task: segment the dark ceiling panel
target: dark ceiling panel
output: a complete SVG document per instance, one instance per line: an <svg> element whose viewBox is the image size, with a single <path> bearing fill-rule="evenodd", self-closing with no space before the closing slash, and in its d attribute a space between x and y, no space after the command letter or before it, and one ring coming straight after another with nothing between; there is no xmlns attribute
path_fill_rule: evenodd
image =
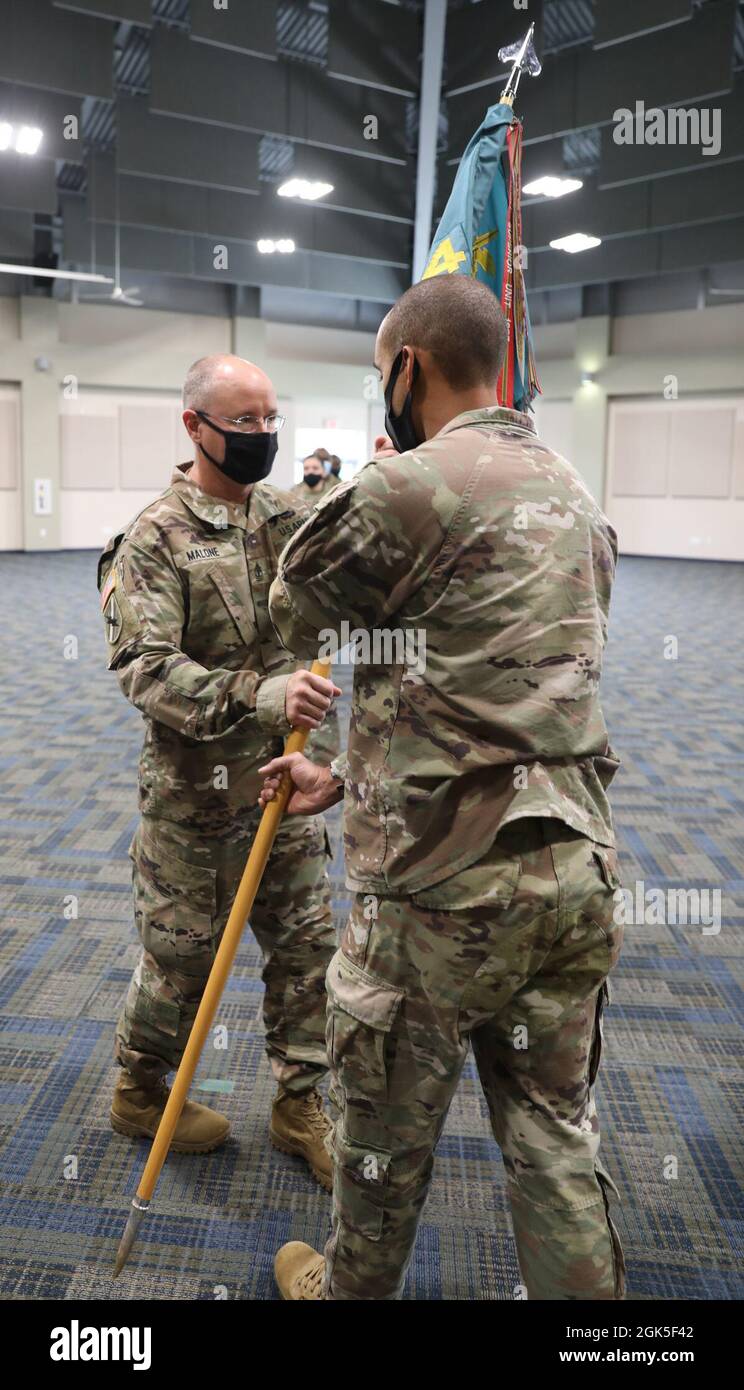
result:
<svg viewBox="0 0 744 1390"><path fill-rule="evenodd" d="M0 260L12 260L28 263L32 260L34 247L34 220L32 212L15 210L0 210Z"/></svg>
<svg viewBox="0 0 744 1390"><path fill-rule="evenodd" d="M374 259L387 263L406 265L410 252L410 230L406 224L365 217L278 199L273 188L255 196L204 188L196 197L191 185L122 175L119 179L119 217L122 223L209 236L218 244L230 239L254 242L260 238L292 237L302 249L331 254ZM92 203L96 220L112 221L116 216L114 157L102 154L93 159Z"/></svg>
<svg viewBox="0 0 744 1390"><path fill-rule="evenodd" d="M477 5L466 5L448 14L446 36L446 77L445 88L447 92L481 83L496 82L506 69L497 57L499 49L523 37L530 23L536 22L535 44L538 56L542 56L542 0L531 0L528 10L516 8L502 0L483 0ZM486 105L498 99L498 91L486 99ZM524 85L531 79L523 78Z"/></svg>
<svg viewBox="0 0 744 1390"><path fill-rule="evenodd" d="M573 255L554 250L530 254L527 270L527 291L579 284L587 284L653 274L657 271L660 253L660 234L655 236L619 238L605 242L599 247Z"/></svg>
<svg viewBox="0 0 744 1390"><path fill-rule="evenodd" d="M659 267L660 271L667 273L696 266L707 267L715 263L723 263L729 261L741 261L744 244L744 218L725 222L701 229L689 228L664 235L662 239L662 253Z"/></svg>
<svg viewBox="0 0 744 1390"><path fill-rule="evenodd" d="M625 234L649 229L649 191L647 185L639 185L598 193L593 181L587 181L582 189L558 200L548 199L523 207L523 239L528 248L546 248L551 240L578 231L602 237Z"/></svg>
<svg viewBox="0 0 744 1390"><path fill-rule="evenodd" d="M650 227L680 227L697 222L706 223L744 215L744 182L739 165L731 163L697 172L692 180L687 174L680 174L649 182L645 185L631 185L616 191L628 195L635 186L649 188ZM598 197L603 198L609 195L602 192Z"/></svg>
<svg viewBox="0 0 744 1390"><path fill-rule="evenodd" d="M576 231L607 238L714 221L744 214L744 181L736 164L727 164L696 173L692 184L687 174L674 175L667 178L598 191L595 179L588 179L582 189L559 200L545 200L525 206L523 216L523 239L528 248L545 248L553 240Z"/></svg>
<svg viewBox="0 0 744 1390"><path fill-rule="evenodd" d="M616 143L613 137L613 127L604 127L601 132L601 145L599 187L608 187L656 177L685 170L702 170L720 162L744 158L744 78L740 75L731 94L716 99L714 107L720 114L720 128L721 148L719 154L706 153L704 144L685 144L677 142L654 145L644 143L628 145Z"/></svg>
<svg viewBox="0 0 744 1390"><path fill-rule="evenodd" d="M294 156L292 176L323 180L334 184L333 191L322 200L321 206L353 210L394 219L413 220L415 197L415 168L412 161L404 165L374 160L365 160L354 155L297 143L293 146Z"/></svg>
<svg viewBox="0 0 744 1390"><path fill-rule="evenodd" d="M744 243L744 218L701 227L692 227L641 237L622 237L604 242L600 247L575 255L552 250L531 255L526 273L528 291L633 279L638 277L705 268L714 264L741 260L741 250Z"/></svg>
<svg viewBox="0 0 744 1390"><path fill-rule="evenodd" d="M53 215L57 209L56 169L54 160L21 155L9 150L0 152L0 207L27 210L40 214Z"/></svg>
<svg viewBox="0 0 744 1390"><path fill-rule="evenodd" d="M76 12L81 14L123 22L130 22L139 26L150 27L152 20L150 0L51 0L55 8Z"/></svg>
<svg viewBox="0 0 744 1390"><path fill-rule="evenodd" d="M7 121L15 126L26 125L36 126L44 131L40 153L47 158L81 162L84 158L84 145L80 137L81 125L81 99L44 91L40 89L0 82L0 120ZM65 139L64 134L67 116L74 116L77 121L78 139Z"/></svg>
<svg viewBox="0 0 744 1390"><path fill-rule="evenodd" d="M120 171L159 179L189 181L193 184L244 192L257 192L259 188L258 171L258 135L211 126L198 122L186 124L180 120L153 114L149 111L146 98L121 96L117 100L118 160Z"/></svg>
<svg viewBox="0 0 744 1390"><path fill-rule="evenodd" d="M190 6L191 22L191 35L194 40L247 53L272 57L276 55L276 36L277 0L236 0L225 8L217 8L212 0L191 0Z"/></svg>
<svg viewBox="0 0 744 1390"><path fill-rule="evenodd" d="M595 0L595 48L622 42L644 34L689 20L693 9L692 0L652 0L623 0L619 5L618 0Z"/></svg>
<svg viewBox="0 0 744 1390"><path fill-rule="evenodd" d="M121 263L125 267L124 282L129 284L140 270L150 273L196 277L226 284L281 285L358 298L389 304L401 294L409 282L408 271L367 261L299 251L293 256L263 256L250 244L227 240L228 269L215 270L212 243L209 238L124 226L121 230ZM90 264L91 239L83 199L63 198L64 226L64 260L87 268ZM96 234L96 268L105 272L112 266L114 253L114 227L98 223Z"/></svg>
<svg viewBox="0 0 744 1390"><path fill-rule="evenodd" d="M0 46L0 79L77 95L110 98L112 94L113 28L109 22L57 9L47 0L3 0L2 39Z"/></svg>
<svg viewBox="0 0 744 1390"><path fill-rule="evenodd" d="M736 0L718 0L697 11L689 23L678 28L673 36L674 60L665 63L663 52L664 36L642 37L597 51L585 51L580 54L577 75L575 122L578 127L610 122L617 108L634 108L636 99L643 99L647 107L683 103L730 90L732 83L732 49Z"/></svg>
<svg viewBox="0 0 744 1390"><path fill-rule="evenodd" d="M328 62L328 74L343 77L369 85L415 95L419 86L419 57L422 38L421 19L418 13L384 3L379 0L330 0L330 20Z"/></svg>
<svg viewBox="0 0 744 1390"><path fill-rule="evenodd" d="M406 159L405 130L405 98L389 93L376 93L374 114L378 123L378 139L365 139L365 120L370 104L368 91L295 64L270 61L191 42L184 34L158 29L153 33L151 110L215 124L287 137L380 158Z"/></svg>
<svg viewBox="0 0 744 1390"><path fill-rule="evenodd" d="M674 32L674 62L660 62L661 37L638 38L623 44L597 50L583 48L558 55L546 63L540 78L522 81L516 105L517 113L524 121L526 141L533 141L591 126L611 123L616 109L634 109L636 100L643 100L646 107L689 103L730 90L732 83L732 52L735 0L716 0L695 13L691 21ZM461 152L486 110L480 93L472 92L448 99L450 155Z"/></svg>
<svg viewBox="0 0 744 1390"><path fill-rule="evenodd" d="M405 128L406 98L396 94L378 91L371 102L369 90L353 84L302 72L292 72L290 86L290 113L288 134L297 139L366 156L370 159L370 179L375 177L373 160L384 158L407 159ZM376 122L377 138L367 139L364 134L370 115Z"/></svg>

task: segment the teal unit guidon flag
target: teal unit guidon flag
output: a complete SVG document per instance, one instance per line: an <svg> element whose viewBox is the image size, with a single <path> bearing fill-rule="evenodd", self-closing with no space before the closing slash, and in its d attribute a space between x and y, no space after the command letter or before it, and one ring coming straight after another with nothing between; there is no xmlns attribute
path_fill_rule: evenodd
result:
<svg viewBox="0 0 744 1390"><path fill-rule="evenodd" d="M533 353L525 284L521 235L521 174L522 126L509 103L499 102L488 109L484 120L471 139L460 162L453 187L431 247L423 279L450 273L466 274L489 286L499 299L507 321L508 339L506 357L498 385L499 403L524 411L540 390Z"/></svg>

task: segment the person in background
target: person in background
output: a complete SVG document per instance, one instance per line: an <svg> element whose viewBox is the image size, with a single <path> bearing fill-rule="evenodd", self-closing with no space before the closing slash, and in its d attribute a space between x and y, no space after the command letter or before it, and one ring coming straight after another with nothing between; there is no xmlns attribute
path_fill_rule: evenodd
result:
<svg viewBox="0 0 744 1390"><path fill-rule="evenodd" d="M290 488L290 495L299 499L307 505L312 507L336 487L337 482L326 474L324 459L319 451L315 451L303 460L303 480ZM325 450L321 452L327 457L330 457Z"/></svg>
<svg viewBox="0 0 744 1390"><path fill-rule="evenodd" d="M341 460L337 455L333 454L329 456L329 470L328 479L335 487L342 481L341 476L341 469L342 465Z"/></svg>

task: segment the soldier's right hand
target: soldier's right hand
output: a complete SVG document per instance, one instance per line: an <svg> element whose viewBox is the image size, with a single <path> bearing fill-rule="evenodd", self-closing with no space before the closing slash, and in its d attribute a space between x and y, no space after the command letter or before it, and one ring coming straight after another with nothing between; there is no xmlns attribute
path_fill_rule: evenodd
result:
<svg viewBox="0 0 744 1390"><path fill-rule="evenodd" d="M333 699L341 695L341 690L330 680L314 674L305 668L292 673L287 683L285 699L286 716L290 726L311 729L319 728L332 703Z"/></svg>

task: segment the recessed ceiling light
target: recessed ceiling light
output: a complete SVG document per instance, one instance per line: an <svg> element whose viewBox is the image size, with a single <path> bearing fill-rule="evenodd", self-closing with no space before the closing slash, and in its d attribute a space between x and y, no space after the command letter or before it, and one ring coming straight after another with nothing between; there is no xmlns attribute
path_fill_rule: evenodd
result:
<svg viewBox="0 0 744 1390"><path fill-rule="evenodd" d="M561 250L573 254L593 248L601 244L601 238L579 232L575 233L550 241L551 248Z"/></svg>
<svg viewBox="0 0 744 1390"><path fill-rule="evenodd" d="M23 125L19 130L16 139L15 148L18 153L32 155L37 153L43 138L43 132L40 128Z"/></svg>
<svg viewBox="0 0 744 1390"><path fill-rule="evenodd" d="M0 151L8 149L12 143L13 133L13 126L6 122L0 122Z"/></svg>
<svg viewBox="0 0 744 1390"><path fill-rule="evenodd" d="M291 178L280 185L277 191L278 196L313 201L323 197L332 191L334 187L331 183L315 180L308 180L300 178Z"/></svg>
<svg viewBox="0 0 744 1390"><path fill-rule="evenodd" d="M529 196L544 196L552 198L560 197L577 190L583 187L583 180L577 179L549 176L545 176L523 186L523 192Z"/></svg>
<svg viewBox="0 0 744 1390"><path fill-rule="evenodd" d="M296 248L294 240L288 238L276 239L263 238L258 240L257 247L260 254L273 254L277 252L281 254L290 254L294 252Z"/></svg>

